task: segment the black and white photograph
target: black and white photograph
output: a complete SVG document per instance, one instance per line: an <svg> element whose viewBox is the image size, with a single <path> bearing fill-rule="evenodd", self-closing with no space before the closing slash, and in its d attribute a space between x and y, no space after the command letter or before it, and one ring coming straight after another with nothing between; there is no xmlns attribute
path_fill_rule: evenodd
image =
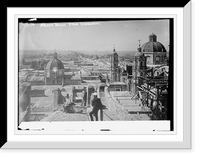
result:
<svg viewBox="0 0 200 158"><path fill-rule="evenodd" d="M169 131L174 131L173 75L174 25L173 18L86 18L36 18L18 18L18 101L17 118L18 130L22 129L23 123L37 122L98 122L131 121L140 122L147 121L151 122L156 121L169 121Z"/></svg>
<svg viewBox="0 0 200 158"><path fill-rule="evenodd" d="M2 104L2 114L5 127L2 123L3 149L118 149L155 149L179 149L192 149L192 132L194 116L192 112L199 112L196 108L192 106L194 97L193 89L194 67L198 68L198 64L194 64L193 60L199 60L193 56L193 48L191 20L191 4L190 0L187 4L182 2L177 6L168 2L159 6L147 5L122 7L33 7L7 7L7 54L3 53L7 60L7 64L1 68L7 67L7 73L1 77L7 80L2 82L2 86L7 85L7 91L1 91L8 95L1 98L6 100L7 107ZM155 150L154 157L159 152ZM141 156L138 152L135 156ZM114 156L111 152L109 156Z"/></svg>

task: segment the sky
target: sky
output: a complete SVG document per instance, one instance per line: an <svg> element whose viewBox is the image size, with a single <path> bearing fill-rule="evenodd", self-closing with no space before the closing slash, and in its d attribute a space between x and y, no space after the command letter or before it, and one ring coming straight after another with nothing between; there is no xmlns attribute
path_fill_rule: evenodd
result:
<svg viewBox="0 0 200 158"><path fill-rule="evenodd" d="M139 39L141 44L141 45L149 41L149 35L153 33L157 35L157 41L161 43L165 46L166 50L168 50L169 40L169 20L132 20L130 21L103 21L105 22L98 21L94 22L60 23L22 23L19 24L19 50L64 50L97 51L109 51L113 50L114 44L117 51L137 51L139 44Z"/></svg>

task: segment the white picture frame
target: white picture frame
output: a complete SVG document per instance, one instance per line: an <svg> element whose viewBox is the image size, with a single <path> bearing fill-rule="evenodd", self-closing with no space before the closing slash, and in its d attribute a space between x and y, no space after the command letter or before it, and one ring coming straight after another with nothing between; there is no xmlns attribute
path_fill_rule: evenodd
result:
<svg viewBox="0 0 200 158"><path fill-rule="evenodd" d="M41 8L33 9L23 8L8 8L8 38L7 42L8 46L8 69L7 67L8 75L8 80L9 84L7 84L9 97L8 102L8 134L8 141L3 145L1 149L191 149L191 107L191 53L192 55L191 48L192 47L191 40L191 9L192 3L191 1L183 8L146 8L124 9L120 8L110 9L85 9L87 8L79 9L74 8L72 9L56 9L56 15L51 13L55 13L55 9L51 8L47 9ZM80 14L83 17L129 17L147 17L175 17L175 29L174 42L175 40L174 49L176 50L175 59L177 59L175 65L175 79L174 84L175 88L174 93L176 97L175 100L177 116L175 122L176 131L163 134L159 133L150 135L150 134L133 135L129 134L120 135L116 134L110 134L106 131L103 135L98 133L93 135L92 133L85 135L76 134L68 135L62 135L58 133L52 134L37 134L33 130L32 134L27 134L25 130L21 133L16 133L16 122L13 117L15 113L13 106L17 98L12 92L15 86L17 73L14 69L16 54L12 54L16 51L16 30L15 25L17 16L31 17L35 18L36 14L42 14L46 17L50 17L66 15L73 17L78 17ZM101 127L110 127L110 124L105 124ZM94 124L95 127L101 124ZM120 12L123 15L119 15Z"/></svg>

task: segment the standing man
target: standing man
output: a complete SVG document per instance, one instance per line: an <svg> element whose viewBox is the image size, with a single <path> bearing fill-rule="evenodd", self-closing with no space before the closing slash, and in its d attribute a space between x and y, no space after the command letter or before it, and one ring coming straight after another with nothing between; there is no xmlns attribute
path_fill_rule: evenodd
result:
<svg viewBox="0 0 200 158"><path fill-rule="evenodd" d="M94 115L97 122L98 120L98 110L100 110L101 116L101 121L103 121L103 106L101 102L100 98L97 97L97 93L95 93L97 92L93 93L93 97L94 97L92 101L93 110L92 108L92 110L89 114L92 122L93 120L94 122L93 115Z"/></svg>
<svg viewBox="0 0 200 158"><path fill-rule="evenodd" d="M85 86L82 94L82 101L81 106L86 106L87 98L87 93L86 88Z"/></svg>

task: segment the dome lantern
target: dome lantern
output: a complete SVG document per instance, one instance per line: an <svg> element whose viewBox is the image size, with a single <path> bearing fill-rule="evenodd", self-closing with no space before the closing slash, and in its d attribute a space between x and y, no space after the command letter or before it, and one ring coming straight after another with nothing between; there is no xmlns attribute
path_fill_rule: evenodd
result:
<svg viewBox="0 0 200 158"><path fill-rule="evenodd" d="M115 43L114 45L113 52L117 52L115 50Z"/></svg>
<svg viewBox="0 0 200 158"><path fill-rule="evenodd" d="M57 59L57 53L55 51L54 55L54 59Z"/></svg>
<svg viewBox="0 0 200 158"><path fill-rule="evenodd" d="M139 42L138 52L141 52L140 41L142 40L138 40Z"/></svg>
<svg viewBox="0 0 200 158"><path fill-rule="evenodd" d="M156 35L152 33L149 37L149 42L144 43L141 48L141 51L144 52L166 52L166 50L164 46L159 42L157 42L157 37Z"/></svg>
<svg viewBox="0 0 200 158"><path fill-rule="evenodd" d="M157 37L153 32L150 36L149 34L149 42L157 42Z"/></svg>

